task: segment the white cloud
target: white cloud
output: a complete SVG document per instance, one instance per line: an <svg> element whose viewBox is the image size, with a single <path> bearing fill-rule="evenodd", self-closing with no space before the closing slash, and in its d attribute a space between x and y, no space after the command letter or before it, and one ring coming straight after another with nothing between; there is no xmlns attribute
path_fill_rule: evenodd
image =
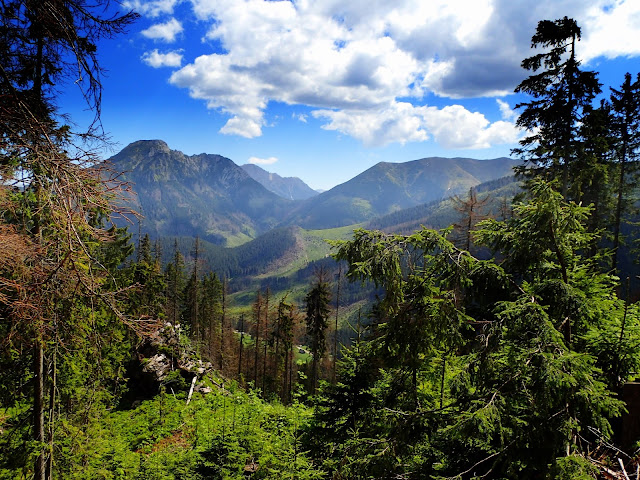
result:
<svg viewBox="0 0 640 480"><path fill-rule="evenodd" d="M640 3L636 0L539 0L535 3L498 0L329 0L266 1L262 0L190 0L194 15L208 28L206 38L220 43L223 52L202 55L172 74L169 82L187 90L192 97L204 100L208 107L229 115L229 119L219 132L253 138L261 135L266 124L264 113L270 101L316 108L315 117L327 120L325 128L352 135L370 145L433 139L453 148L482 148L517 137L512 121L515 116L506 103L498 103L504 121L492 123L456 105L439 109L429 106L414 106L432 93L444 99L502 96L510 92L527 74L520 66L521 59L531 55L530 40L539 20L573 16L582 25L584 36L579 48L585 60L600 55L640 55ZM144 31L146 36L173 42L183 26L173 19ZM464 122L458 130L451 125L452 121Z"/></svg>
<svg viewBox="0 0 640 480"><path fill-rule="evenodd" d="M262 132L261 128L264 123L261 116L259 119L254 119L247 117L235 116L228 120L226 124L220 129L220 133L227 135L236 135L248 138L253 138L261 136Z"/></svg>
<svg viewBox="0 0 640 480"><path fill-rule="evenodd" d="M582 57L587 61L599 56L610 58L621 56L635 56L640 55L640 7L640 3L636 0L614 0L609 7L604 9L601 2L587 10L585 21L582 27L584 38L579 47Z"/></svg>
<svg viewBox="0 0 640 480"><path fill-rule="evenodd" d="M163 41L169 43L175 42L177 35L183 31L182 24L174 18L164 23L155 24L141 32L143 36L151 39Z"/></svg>
<svg viewBox="0 0 640 480"><path fill-rule="evenodd" d="M458 105L447 106L441 109L431 106L414 106L408 103L398 102L382 110L370 110L354 112L343 110L339 111L319 110L312 112L315 117L328 119L329 123L322 128L339 131L360 140L367 146L381 146L395 142L403 144L412 141L424 141L431 137L445 148L462 149L475 149L488 148L494 145L514 143L519 139L520 133L513 123L502 121L491 123L480 113L473 113Z"/></svg>
<svg viewBox="0 0 640 480"><path fill-rule="evenodd" d="M174 8L177 4L179 0L126 0L122 2L123 8L134 10L140 14L152 17L156 17L162 14L173 14Z"/></svg>
<svg viewBox="0 0 640 480"><path fill-rule="evenodd" d="M167 67L181 67L183 56L181 50L170 51L165 53L161 53L156 49L144 53L141 58L144 63L154 68Z"/></svg>
<svg viewBox="0 0 640 480"><path fill-rule="evenodd" d="M335 130L351 136L361 141L368 146L382 146L394 142L403 144L409 141L423 141L429 139L423 123L415 107L408 103L397 103L381 110L317 110L311 113L314 117L329 119L328 123L321 128L328 130Z"/></svg>
<svg viewBox="0 0 640 480"><path fill-rule="evenodd" d="M270 165L276 163L279 159L275 157L271 157L264 159L256 157L251 157L248 159L248 163L258 165Z"/></svg>
<svg viewBox="0 0 640 480"><path fill-rule="evenodd" d="M518 115L516 111L512 109L508 103L500 99L496 99L501 115L502 119L507 121L511 121L515 119Z"/></svg>
<svg viewBox="0 0 640 480"><path fill-rule="evenodd" d="M488 148L494 145L516 143L520 136L520 132L513 123L502 121L490 123L483 114L476 112L471 112L458 105L452 105L439 109L432 107L426 107L423 116L426 127L433 135L435 140L446 148L465 149L477 149Z"/></svg>
<svg viewBox="0 0 640 480"><path fill-rule="evenodd" d="M296 113L292 114L292 118L296 119L301 122L303 123L307 123L307 115L303 114L294 114Z"/></svg>

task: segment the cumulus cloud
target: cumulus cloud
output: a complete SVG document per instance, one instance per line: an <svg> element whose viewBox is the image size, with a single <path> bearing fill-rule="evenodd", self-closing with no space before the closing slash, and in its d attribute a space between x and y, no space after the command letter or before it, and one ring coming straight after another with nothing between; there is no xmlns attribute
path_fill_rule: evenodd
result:
<svg viewBox="0 0 640 480"><path fill-rule="evenodd" d="M264 159L256 157L251 157L248 159L248 163L258 165L270 165L275 163L279 160L275 157L271 157Z"/></svg>
<svg viewBox="0 0 640 480"><path fill-rule="evenodd" d="M170 51L165 53L161 53L155 48L154 50L144 53L141 58L144 63L154 68L167 67L172 67L176 68L181 66L183 57L182 51L180 50Z"/></svg>
<svg viewBox="0 0 640 480"><path fill-rule="evenodd" d="M426 141L428 137L420 111L426 107L415 107L405 102L398 102L380 110L317 110L311 113L314 117L326 119L330 121L321 128L328 130L335 130L360 140L367 146L382 146L393 142L404 143L412 141Z"/></svg>
<svg viewBox="0 0 640 480"><path fill-rule="evenodd" d="M428 105L416 106L431 93L447 99L502 96L510 92L528 74L520 66L521 59L531 54L530 41L538 20L573 16L583 26L584 36L579 49L584 60L599 56L640 55L640 44L634 40L640 36L640 2L633 0L539 0L534 3L509 0L375 0L274 1L254 0L190 0L193 12L202 25L208 25L206 38L220 44L222 51L201 56L172 74L170 81L175 86L187 89L192 97L205 101L207 106L230 116L220 132L251 138L260 136L265 125L264 113L270 101L314 107L313 117L328 121L324 128L354 136L369 145L418 141L432 138L444 145L456 148L480 148L512 140L517 134L506 104L499 103L503 121L491 123L483 116L454 105L439 109ZM148 37L172 42L183 27L174 19L146 30ZM453 121L462 122L458 130L451 125Z"/></svg>
<svg viewBox="0 0 640 480"><path fill-rule="evenodd" d="M183 30L182 24L174 18L164 23L155 24L141 32L143 36L151 39L163 41L169 43L175 42L176 36L182 32Z"/></svg>
<svg viewBox="0 0 640 480"><path fill-rule="evenodd" d="M296 119L301 122L303 123L307 123L307 115L303 114L292 114L292 118Z"/></svg>
<svg viewBox="0 0 640 480"><path fill-rule="evenodd" d="M492 145L514 143L519 139L520 133L513 123L502 121L491 123L483 114L470 112L460 105L447 106L441 109L431 106L417 106L404 102L397 102L390 107L380 111L372 110L355 112L343 111L318 110L313 112L314 117L325 118L330 121L321 128L339 131L358 139L368 146L382 146L394 142L403 143L413 141L423 141L432 138L446 148L461 149L475 149L488 148Z"/></svg>
<svg viewBox="0 0 640 480"><path fill-rule="evenodd" d="M133 10L143 15L146 15L152 17L156 17L162 14L173 14L174 8L177 4L179 0L126 0L122 2L124 8Z"/></svg>
<svg viewBox="0 0 640 480"><path fill-rule="evenodd" d="M516 143L521 134L512 122L500 121L490 123L483 114L476 112L470 112L459 105L452 105L439 109L432 107L424 107L423 117L426 127L433 135L435 140L446 148L465 149L479 149L488 148L494 145Z"/></svg>
<svg viewBox="0 0 640 480"><path fill-rule="evenodd" d="M513 121L518 115L516 111L512 109L508 103L500 99L496 99L501 115L502 119L508 121Z"/></svg>
<svg viewBox="0 0 640 480"><path fill-rule="evenodd" d="M592 6L586 13L586 17L582 28L586 35L580 49L582 56L585 60L590 60L599 56L610 58L621 56L635 56L640 55L640 42L638 42L640 26L640 2L632 0L617 0L603 8L601 4Z"/></svg>

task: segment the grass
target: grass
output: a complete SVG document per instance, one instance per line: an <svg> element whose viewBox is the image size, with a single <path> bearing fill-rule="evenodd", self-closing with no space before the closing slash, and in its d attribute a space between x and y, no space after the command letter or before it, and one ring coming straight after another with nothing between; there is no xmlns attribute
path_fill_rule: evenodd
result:
<svg viewBox="0 0 640 480"><path fill-rule="evenodd" d="M244 233L240 232L234 235L226 235L226 245L224 246L231 248L240 246L254 239L250 236Z"/></svg>
<svg viewBox="0 0 640 480"><path fill-rule="evenodd" d="M262 279L272 277L289 277L302 268L306 267L311 262L316 261L329 256L332 252L327 240L347 240L351 238L353 234L353 230L364 225L362 224L355 224L347 226L329 229L311 230L301 230L303 249L302 254L297 256L294 261L275 270L259 276L257 278Z"/></svg>

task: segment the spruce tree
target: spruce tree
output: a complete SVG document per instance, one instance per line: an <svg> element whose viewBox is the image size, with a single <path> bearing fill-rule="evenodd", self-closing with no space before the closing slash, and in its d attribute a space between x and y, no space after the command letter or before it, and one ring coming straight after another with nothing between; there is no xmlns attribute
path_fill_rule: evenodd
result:
<svg viewBox="0 0 640 480"><path fill-rule="evenodd" d="M165 282L167 286L166 295L166 317L171 324L175 326L182 323L182 316L184 297L185 284L186 282L184 269L185 265L184 258L178 248L177 240L175 240L173 256L172 260L165 269Z"/></svg>
<svg viewBox="0 0 640 480"><path fill-rule="evenodd" d="M261 291L258 291L254 302L252 306L252 313L254 328L254 333L253 337L254 349L253 376L254 388L257 388L258 373L259 365L258 361L259 357L260 343L260 328L264 303L263 297Z"/></svg>
<svg viewBox="0 0 640 480"><path fill-rule="evenodd" d="M522 82L514 89L518 93L525 93L534 98L530 101L517 104L516 109L523 109L516 124L532 133L520 141L521 147L512 152L533 163L534 167L548 168L546 173L560 179L560 190L566 199L571 192L572 197L577 198L576 192L571 191L571 171L580 148L579 126L582 121L585 108L589 107L596 95L602 92L595 72L582 70L576 55L576 43L581 39L581 30L575 20L566 17L554 21L544 20L539 22L535 33L532 37L530 46L549 49L523 60L522 67L534 73ZM522 173L531 173L523 169Z"/></svg>
<svg viewBox="0 0 640 480"><path fill-rule="evenodd" d="M615 214L613 233L613 253L611 261L614 271L618 266L618 258L621 241L621 229L624 215L629 212L634 200L631 194L637 182L638 167L636 163L640 150L640 73L634 82L628 72L619 90L611 88L612 129L615 140L614 144L618 175L616 187Z"/></svg>
<svg viewBox="0 0 640 480"><path fill-rule="evenodd" d="M312 356L312 368L310 382L310 390L311 394L315 394L318 380L318 366L326 350L326 329L328 328L329 308L331 297L326 271L322 270L318 270L315 274L315 279L310 290L305 297L307 334L310 344L310 352Z"/></svg>
<svg viewBox="0 0 640 480"><path fill-rule="evenodd" d="M280 397L283 402L287 402L290 396L289 375L292 364L294 332L294 326L296 322L296 308L294 304L287 301L287 294L279 301L272 335L275 346L275 369L274 376L277 380L281 368L280 365L282 362L282 376ZM280 349L282 345L282 352Z"/></svg>
<svg viewBox="0 0 640 480"><path fill-rule="evenodd" d="M478 222L486 218L483 211L489 200L488 196L482 199L478 199L476 190L472 186L469 190L466 201L455 195L452 199L454 204L454 208L460 215L460 219L458 223L454 224L454 233L456 237L456 245L465 250L471 253L472 243L472 233L475 226Z"/></svg>

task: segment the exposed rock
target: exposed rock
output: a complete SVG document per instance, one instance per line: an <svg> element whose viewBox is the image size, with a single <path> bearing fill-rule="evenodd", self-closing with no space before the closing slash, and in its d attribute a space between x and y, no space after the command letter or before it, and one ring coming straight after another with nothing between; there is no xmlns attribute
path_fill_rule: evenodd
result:
<svg viewBox="0 0 640 480"><path fill-rule="evenodd" d="M180 325L173 325L167 322L154 335L138 348L138 356L141 368L138 372L130 372L130 377L137 384L144 383L146 391L157 392L163 384L171 383L172 388L186 388L186 383L180 387L180 376L188 383L195 376L200 379L215 370L212 363L198 359L195 351L181 344L180 337L183 332ZM179 372L179 377L174 375L169 379L170 372ZM201 389L195 391L201 391L207 387L200 385Z"/></svg>
<svg viewBox="0 0 640 480"><path fill-rule="evenodd" d="M143 370L144 372L153 374L157 381L162 381L171 370L171 360L165 355L160 353L155 355L148 359L144 363Z"/></svg>

